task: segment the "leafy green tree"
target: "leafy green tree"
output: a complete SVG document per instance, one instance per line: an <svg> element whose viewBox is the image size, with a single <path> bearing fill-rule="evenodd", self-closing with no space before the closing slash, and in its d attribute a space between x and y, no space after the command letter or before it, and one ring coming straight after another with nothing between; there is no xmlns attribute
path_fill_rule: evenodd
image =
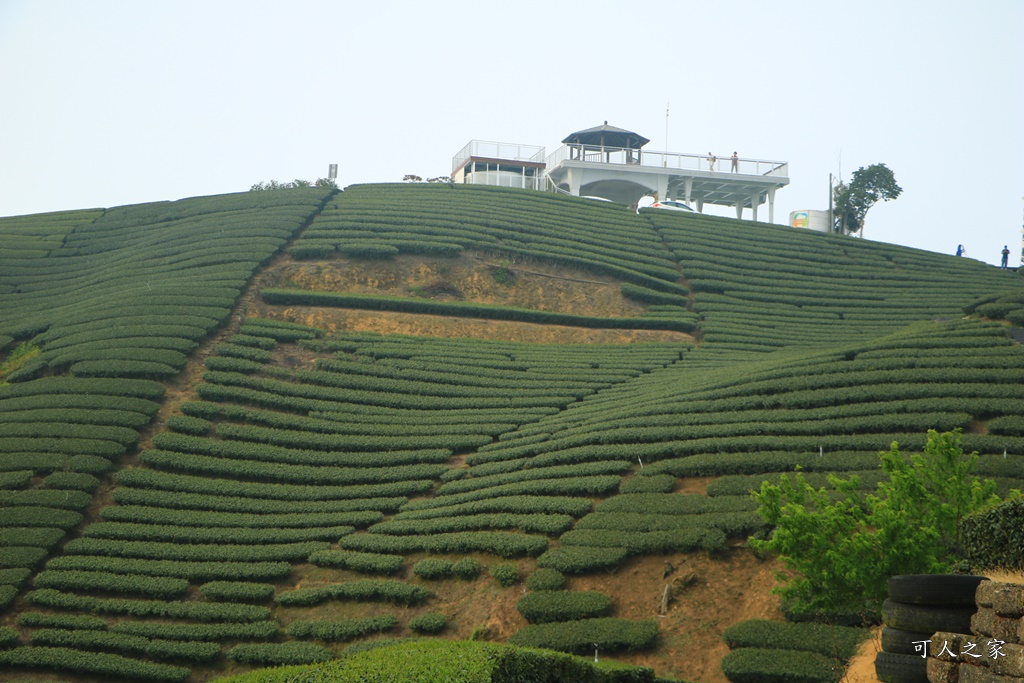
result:
<svg viewBox="0 0 1024 683"><path fill-rule="evenodd" d="M775 528L769 540L750 539L755 550L777 553L788 571L778 576L786 584L775 589L797 611L864 611L876 609L885 597L888 578L893 575L947 572L956 562L960 553L959 522L966 515L999 502L993 480L980 481L973 473L978 453L964 456L959 430L941 434L931 429L924 453L903 457L894 441L889 451L880 453L882 471L889 477L878 484L874 495L862 490L858 476L845 480L829 476L830 488L813 489L798 470L793 479L783 474L778 485L766 482L752 495L759 504L758 513Z"/></svg>
<svg viewBox="0 0 1024 683"><path fill-rule="evenodd" d="M849 184L839 183L833 190L835 231L844 234L862 232L867 211L880 200L887 201L895 199L902 193L902 189L897 185L892 171L884 164L876 164L866 167L862 167L855 171Z"/></svg>

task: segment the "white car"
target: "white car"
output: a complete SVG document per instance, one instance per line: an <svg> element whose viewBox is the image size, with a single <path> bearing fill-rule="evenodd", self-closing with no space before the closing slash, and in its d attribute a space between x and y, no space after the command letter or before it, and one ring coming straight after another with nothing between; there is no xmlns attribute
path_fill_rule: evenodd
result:
<svg viewBox="0 0 1024 683"><path fill-rule="evenodd" d="M674 200L663 200L661 201L657 201L650 205L650 208L665 209L695 213L694 209L682 201Z"/></svg>

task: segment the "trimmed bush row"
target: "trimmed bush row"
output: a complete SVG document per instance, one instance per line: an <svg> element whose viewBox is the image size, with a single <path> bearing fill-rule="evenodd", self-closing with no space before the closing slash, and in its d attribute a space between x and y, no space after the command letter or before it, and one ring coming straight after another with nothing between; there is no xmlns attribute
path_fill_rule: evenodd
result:
<svg viewBox="0 0 1024 683"><path fill-rule="evenodd" d="M329 548L330 544L326 542L310 542L257 545L200 545L88 538L77 538L64 545L66 556L87 555L164 560L200 562L232 562L304 561L312 552Z"/></svg>
<svg viewBox="0 0 1024 683"><path fill-rule="evenodd" d="M724 656L720 665L723 674L734 683L791 683L795 681L810 683L838 683L843 671L836 666L834 659L817 653L797 650L783 650L755 648L743 648L731 651Z"/></svg>
<svg viewBox="0 0 1024 683"><path fill-rule="evenodd" d="M495 497L515 497L536 495L571 496L595 496L606 495L619 485L620 477L613 475L597 475L545 480L533 480L501 485L413 502L403 506L403 512L410 510L421 510L433 507L445 507Z"/></svg>
<svg viewBox="0 0 1024 683"><path fill-rule="evenodd" d="M214 581L200 585L200 591L207 600L219 602L261 603L270 600L275 590L273 584L229 581Z"/></svg>
<svg viewBox="0 0 1024 683"><path fill-rule="evenodd" d="M51 670L116 677L132 680L183 681L192 673L186 668L143 661L106 653L86 652L75 649L56 647L25 646L0 651L0 664L15 668L39 668Z"/></svg>
<svg viewBox="0 0 1024 683"><path fill-rule="evenodd" d="M511 636L508 642L514 645L544 648L567 652L589 652L596 646L600 651L635 650L646 649L653 646L658 636L658 627L654 621L633 621L617 618L604 617L567 622L528 625Z"/></svg>
<svg viewBox="0 0 1024 683"><path fill-rule="evenodd" d="M103 518L111 522L153 525L166 525L174 527L273 529L303 529L321 527L338 527L349 526L361 528L374 524L382 520L384 515L375 509L323 513L271 514L212 512L196 510L179 510L155 507L120 505L106 507L100 513ZM405 501L397 498L392 501ZM368 505L373 503L363 501Z"/></svg>
<svg viewBox="0 0 1024 683"><path fill-rule="evenodd" d="M556 570L548 568L540 568L533 572L526 580L526 588L532 591L555 591L563 588L566 580L564 574Z"/></svg>
<svg viewBox="0 0 1024 683"><path fill-rule="evenodd" d="M306 588L280 593L275 598L275 602L286 607L315 605L329 600L347 600L354 601L387 602L405 606L417 605L432 597L433 593L421 587L393 580L360 580L338 584L334 584L320 588Z"/></svg>
<svg viewBox="0 0 1024 683"><path fill-rule="evenodd" d="M751 648L810 651L845 662L852 658L857 652L859 645L870 635L865 629L814 623L792 623L755 619L740 622L726 629L723 633L723 638L730 649Z"/></svg>
<svg viewBox="0 0 1024 683"><path fill-rule="evenodd" d="M51 628L77 630L104 630L108 627L105 621L97 617L82 615L71 615L36 612L21 612L17 618L18 626L36 628Z"/></svg>
<svg viewBox="0 0 1024 683"><path fill-rule="evenodd" d="M293 642L267 643L238 645L230 649L227 653L228 658L241 663L260 666L270 666L308 664L331 660L334 656L330 649L310 643Z"/></svg>
<svg viewBox="0 0 1024 683"><path fill-rule="evenodd" d="M151 638L160 638L180 640L188 639L193 641L244 640L272 640L279 631L277 621L257 621L245 623L216 623L208 624L198 623L178 624L123 621L109 627L111 631Z"/></svg>
<svg viewBox="0 0 1024 683"><path fill-rule="evenodd" d="M287 562L240 562L159 560L85 555L65 555L51 559L47 565L48 569L95 571L151 576L179 577L194 581L211 580L265 580L282 578L291 574L291 565Z"/></svg>
<svg viewBox="0 0 1024 683"><path fill-rule="evenodd" d="M395 535L424 535L488 529L516 529L526 532L535 532L551 535L556 535L568 530L572 526L573 518L568 515L547 515L541 514L519 515L507 513L494 513L448 517L439 517L428 519L402 519L401 517L374 525L368 529L368 533Z"/></svg>
<svg viewBox="0 0 1024 683"><path fill-rule="evenodd" d="M183 511L207 511L235 513L243 513L248 510L254 515L291 514L326 514L356 510L374 510L393 511L407 501L406 497L397 498L392 496L420 493L430 488L432 482L427 480L379 485L361 485L350 487L340 487L350 496L382 494L380 498L358 498L334 500L308 499L334 487L307 487L306 497L293 500L246 498L233 495L213 495L178 492L171 490L153 490L123 487L114 490L113 501L127 506L179 508ZM271 487L283 485L267 484ZM267 491L272 494L280 491Z"/></svg>
<svg viewBox="0 0 1024 683"><path fill-rule="evenodd" d="M572 621L606 616L611 610L611 599L603 593L587 591L541 590L531 592L521 598L517 604L518 611L532 624Z"/></svg>
<svg viewBox="0 0 1024 683"><path fill-rule="evenodd" d="M72 570L46 570L36 574L32 584L38 588L49 588L66 591L93 591L140 594L164 599L181 596L188 588L189 584L187 580L178 578L117 574L105 572Z"/></svg>
<svg viewBox="0 0 1024 683"><path fill-rule="evenodd" d="M106 614L118 614L142 617L148 616L168 618L191 619L199 621L247 622L268 620L271 611L264 607L227 603L167 602L152 600L139 600L113 599L79 596L50 589L37 589L26 594L25 601L29 604L61 609Z"/></svg>
<svg viewBox="0 0 1024 683"><path fill-rule="evenodd" d="M403 555L419 551L426 551L436 553L454 553L463 554L477 552L486 552L506 558L537 556L546 550L549 541L546 537L515 533L479 531L415 536L389 536L381 534L356 534L339 538L339 544L342 548L360 551Z"/></svg>
<svg viewBox="0 0 1024 683"><path fill-rule="evenodd" d="M32 632L31 637L33 645L41 645L82 649L112 649L122 653L134 654L154 659L181 659L196 662L207 662L220 655L220 647L214 643L157 639L106 631L84 630L40 629Z"/></svg>
<svg viewBox="0 0 1024 683"><path fill-rule="evenodd" d="M396 572L402 567L403 557L399 555L351 551L352 550L324 550L312 553L307 560L311 563L320 566L343 568L362 573L383 574L391 574Z"/></svg>
<svg viewBox="0 0 1024 683"><path fill-rule="evenodd" d="M346 511L376 508L353 506L365 504L365 499L386 498L409 495L421 492L430 486L433 482L407 481L376 485L332 486L306 486L223 480L161 472L140 468L132 468L118 472L117 481L123 487L137 487L141 489L159 489L167 491L255 499L268 499L267 504L275 500L286 501L320 501L324 503L323 511ZM343 507L329 508L328 503L335 503ZM166 507L190 507L171 505L160 505ZM115 501L119 489L114 490ZM253 513L264 512L254 508ZM222 508L209 508L216 511Z"/></svg>
<svg viewBox="0 0 1024 683"><path fill-rule="evenodd" d="M352 532L356 529L352 526L297 528L234 528L220 527L206 528L191 526L174 526L117 522L96 522L88 526L82 536L89 538L137 541L153 541L179 543L203 543L228 545L239 544L284 544L308 541L327 541ZM379 513L364 515L367 520L382 517Z"/></svg>
<svg viewBox="0 0 1024 683"><path fill-rule="evenodd" d="M444 615L437 613L426 613L410 619L407 625L410 630L422 634L433 634L442 631L447 625L447 619Z"/></svg>
<svg viewBox="0 0 1024 683"><path fill-rule="evenodd" d="M264 289L261 293L264 300L271 305L290 305L321 306L406 312L424 314L469 317L594 328L670 330L689 333L696 328L692 323L667 319L639 318L602 318L493 305L458 302L445 302L417 299L281 289Z"/></svg>
<svg viewBox="0 0 1024 683"><path fill-rule="evenodd" d="M583 546L605 548L624 548L631 554L681 552L687 552L695 550L718 550L724 547L727 539L726 535L722 530L715 528L699 528L695 529L677 529L662 531L640 532L631 532L600 529L581 529L568 532L561 537L560 542L565 546Z"/></svg>
<svg viewBox="0 0 1024 683"><path fill-rule="evenodd" d="M297 638L311 638L327 641L348 641L371 634L391 630L397 623L397 618L392 615L349 619L333 621L306 621L298 620L291 623L288 627L287 631L290 636Z"/></svg>
<svg viewBox="0 0 1024 683"><path fill-rule="evenodd" d="M578 518L590 511L593 505L591 499L560 496L530 495L511 495L427 508L423 507L412 507L412 503L402 506L401 520L444 518L451 516L501 513L520 514L563 514Z"/></svg>
<svg viewBox="0 0 1024 683"><path fill-rule="evenodd" d="M626 548L620 547L561 546L550 549L538 558L537 567L556 570L564 574L580 574L589 572L599 569L610 569L619 565L629 554Z"/></svg>

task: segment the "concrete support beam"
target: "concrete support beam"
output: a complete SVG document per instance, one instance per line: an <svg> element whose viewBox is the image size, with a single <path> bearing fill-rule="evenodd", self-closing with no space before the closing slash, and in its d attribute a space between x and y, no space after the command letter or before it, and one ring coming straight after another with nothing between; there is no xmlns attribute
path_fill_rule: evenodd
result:
<svg viewBox="0 0 1024 683"><path fill-rule="evenodd" d="M774 224L774 203L776 187L770 187L768 190L769 216L769 222Z"/></svg>
<svg viewBox="0 0 1024 683"><path fill-rule="evenodd" d="M760 191L751 195L752 211L752 220L757 221L758 210L758 206L760 198Z"/></svg>

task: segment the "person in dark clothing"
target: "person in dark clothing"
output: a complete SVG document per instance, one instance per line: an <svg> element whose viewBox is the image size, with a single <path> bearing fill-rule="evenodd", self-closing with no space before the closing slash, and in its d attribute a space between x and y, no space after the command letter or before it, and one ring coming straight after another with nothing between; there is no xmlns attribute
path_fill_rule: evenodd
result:
<svg viewBox="0 0 1024 683"><path fill-rule="evenodd" d="M965 252L965 250L962 244L958 244L958 246L956 250L956 256L959 257L963 256Z"/></svg>
<svg viewBox="0 0 1024 683"><path fill-rule="evenodd" d="M1005 270L1008 266L1008 259L1010 252L1007 245L1003 245L1005 246L1001 252L1002 257L1001 260L1001 268Z"/></svg>

